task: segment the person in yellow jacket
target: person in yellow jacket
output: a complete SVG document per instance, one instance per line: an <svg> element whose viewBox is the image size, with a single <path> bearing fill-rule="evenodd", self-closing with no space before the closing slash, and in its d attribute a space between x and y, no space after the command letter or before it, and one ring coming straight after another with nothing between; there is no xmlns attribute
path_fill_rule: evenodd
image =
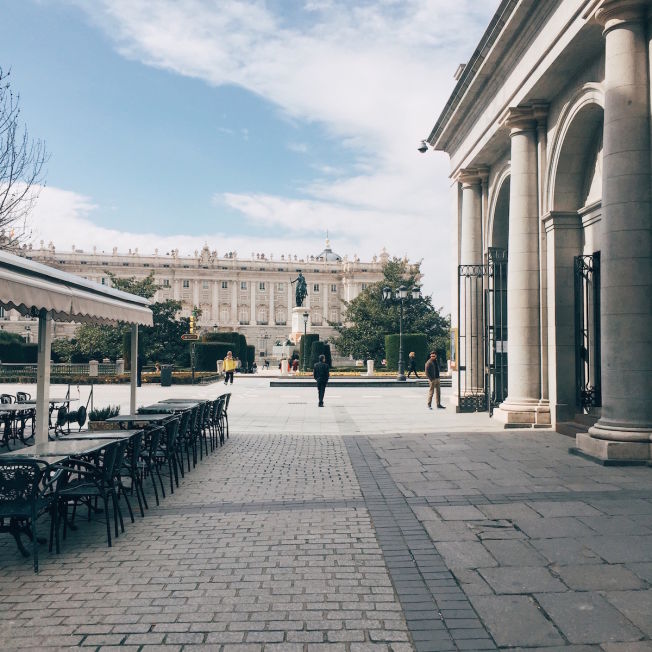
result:
<svg viewBox="0 0 652 652"><path fill-rule="evenodd" d="M225 374L225 384L228 384L230 378L231 385L233 383L234 371L235 371L237 364L235 359L234 359L231 351L228 351L227 355L224 359L224 363L223 367Z"/></svg>

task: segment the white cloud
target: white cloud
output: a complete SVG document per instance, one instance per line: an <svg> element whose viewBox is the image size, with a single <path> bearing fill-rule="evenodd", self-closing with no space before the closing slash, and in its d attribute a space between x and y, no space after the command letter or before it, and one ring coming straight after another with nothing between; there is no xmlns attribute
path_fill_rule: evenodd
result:
<svg viewBox="0 0 652 652"><path fill-rule="evenodd" d="M122 55L149 65L199 79L213 85L236 84L274 103L288 118L322 125L333 138L353 152L356 172L352 176L332 175L328 181L317 178L308 187L298 188L295 197L260 195L253 188L250 194L225 194L225 200L247 218L292 229L295 223L305 225L303 233L315 233L327 227L352 249L378 251L385 243L392 252L425 259L426 285L438 304L449 304L449 209L446 159L439 155L422 156L415 151L419 141L427 136L453 85L452 75L458 64L469 57L499 0L414 0L390 1L307 0L302 4L253 0L84 0L69 0L81 7L112 38ZM330 161L322 161L325 175Z"/></svg>

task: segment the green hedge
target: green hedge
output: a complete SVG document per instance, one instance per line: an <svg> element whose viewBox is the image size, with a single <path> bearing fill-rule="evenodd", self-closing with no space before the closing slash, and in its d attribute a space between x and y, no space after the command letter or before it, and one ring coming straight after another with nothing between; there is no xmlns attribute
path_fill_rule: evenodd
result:
<svg viewBox="0 0 652 652"><path fill-rule="evenodd" d="M253 345L247 345L246 349L247 351L247 356L246 360L247 368L248 371L252 369L252 366L255 359L255 346Z"/></svg>
<svg viewBox="0 0 652 652"><path fill-rule="evenodd" d="M245 366L247 358L247 342L245 336L236 332L219 332L215 333L204 333L201 338L203 343L230 343L232 353L234 358L240 359L243 366Z"/></svg>
<svg viewBox="0 0 652 652"><path fill-rule="evenodd" d="M300 370L313 368L309 365L313 343L319 340L319 334L308 334L301 337L300 341L299 360Z"/></svg>
<svg viewBox="0 0 652 652"><path fill-rule="evenodd" d="M195 345L195 367L197 371L217 371L216 362L225 358L228 352L233 350L233 342L197 342Z"/></svg>
<svg viewBox="0 0 652 652"><path fill-rule="evenodd" d="M403 334L403 347L405 371L407 372L409 352L415 351L416 366L417 372L423 371L428 351L426 335L421 333ZM399 334L385 335L385 351L388 370L397 370L398 366L399 338Z"/></svg>
<svg viewBox="0 0 652 652"><path fill-rule="evenodd" d="M32 344L13 342L11 343L0 343L0 361L6 363L37 363L37 344Z"/></svg>
<svg viewBox="0 0 652 652"><path fill-rule="evenodd" d="M325 355L325 362L332 368L332 360L330 346L328 343L324 342L318 340L312 343L310 360L310 364L309 368L313 368L314 366L319 360L320 355Z"/></svg>

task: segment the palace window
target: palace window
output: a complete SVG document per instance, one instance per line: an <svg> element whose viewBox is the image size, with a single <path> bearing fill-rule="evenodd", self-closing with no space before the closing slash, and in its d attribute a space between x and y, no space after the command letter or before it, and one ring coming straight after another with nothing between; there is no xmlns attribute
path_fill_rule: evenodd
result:
<svg viewBox="0 0 652 652"><path fill-rule="evenodd" d="M220 322L223 324L228 323L230 320L230 310L229 306L223 304L220 308Z"/></svg>
<svg viewBox="0 0 652 652"><path fill-rule="evenodd" d="M363 291L367 289L368 284L366 283L362 283L361 286L361 288Z"/></svg>
<svg viewBox="0 0 652 652"><path fill-rule="evenodd" d="M228 289L228 281L222 281L221 285L222 289Z"/></svg>
<svg viewBox="0 0 652 652"><path fill-rule="evenodd" d="M240 289L242 290L246 290L247 288L247 282L245 281L241 281L240 285Z"/></svg>
<svg viewBox="0 0 652 652"><path fill-rule="evenodd" d="M189 280L186 279L185 281L184 279L182 284L184 289L188 289L190 287L189 284Z"/></svg>
<svg viewBox="0 0 652 652"><path fill-rule="evenodd" d="M261 291L265 291L265 282L259 282L259 290Z"/></svg>
<svg viewBox="0 0 652 652"><path fill-rule="evenodd" d="M281 282L277 283L277 291L281 292L284 291L285 291L285 283Z"/></svg>
<svg viewBox="0 0 652 652"><path fill-rule="evenodd" d="M331 293L337 293L337 285L335 284L331 284Z"/></svg>
<svg viewBox="0 0 652 652"><path fill-rule="evenodd" d="M208 289L209 287L209 282L207 280L203 280L202 283L202 289Z"/></svg>
<svg viewBox="0 0 652 652"><path fill-rule="evenodd" d="M163 287L168 288L170 287L170 279L166 278L164 278L163 281Z"/></svg>
<svg viewBox="0 0 652 652"><path fill-rule="evenodd" d="M315 293L319 293L320 289L320 288L319 284L313 284L313 292Z"/></svg>

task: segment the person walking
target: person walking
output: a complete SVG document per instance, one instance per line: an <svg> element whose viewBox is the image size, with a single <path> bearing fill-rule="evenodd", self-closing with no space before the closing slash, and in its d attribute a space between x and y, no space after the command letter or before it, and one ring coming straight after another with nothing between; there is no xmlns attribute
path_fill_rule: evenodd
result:
<svg viewBox="0 0 652 652"><path fill-rule="evenodd" d="M324 397L325 389L329 379L329 367L325 360L325 355L319 355L319 361L314 366L313 375L317 383L318 395L319 400L318 407L324 407Z"/></svg>
<svg viewBox="0 0 652 652"><path fill-rule="evenodd" d="M228 384L230 379L230 383L233 384L234 372L237 366L237 362L233 357L232 351L228 351L227 355L224 359L224 364L223 368L225 373L225 384Z"/></svg>
<svg viewBox="0 0 652 652"><path fill-rule="evenodd" d="M425 366L425 373L429 381L429 390L427 402L428 409L432 409L432 405L433 394L436 393L436 404L438 409L446 409L441 403L440 374L440 370L437 358L437 353L433 350Z"/></svg>
<svg viewBox="0 0 652 652"><path fill-rule="evenodd" d="M417 379L419 378L416 367L416 359L415 352L410 352L408 358L408 369L407 378L410 378L410 376L413 372Z"/></svg>

